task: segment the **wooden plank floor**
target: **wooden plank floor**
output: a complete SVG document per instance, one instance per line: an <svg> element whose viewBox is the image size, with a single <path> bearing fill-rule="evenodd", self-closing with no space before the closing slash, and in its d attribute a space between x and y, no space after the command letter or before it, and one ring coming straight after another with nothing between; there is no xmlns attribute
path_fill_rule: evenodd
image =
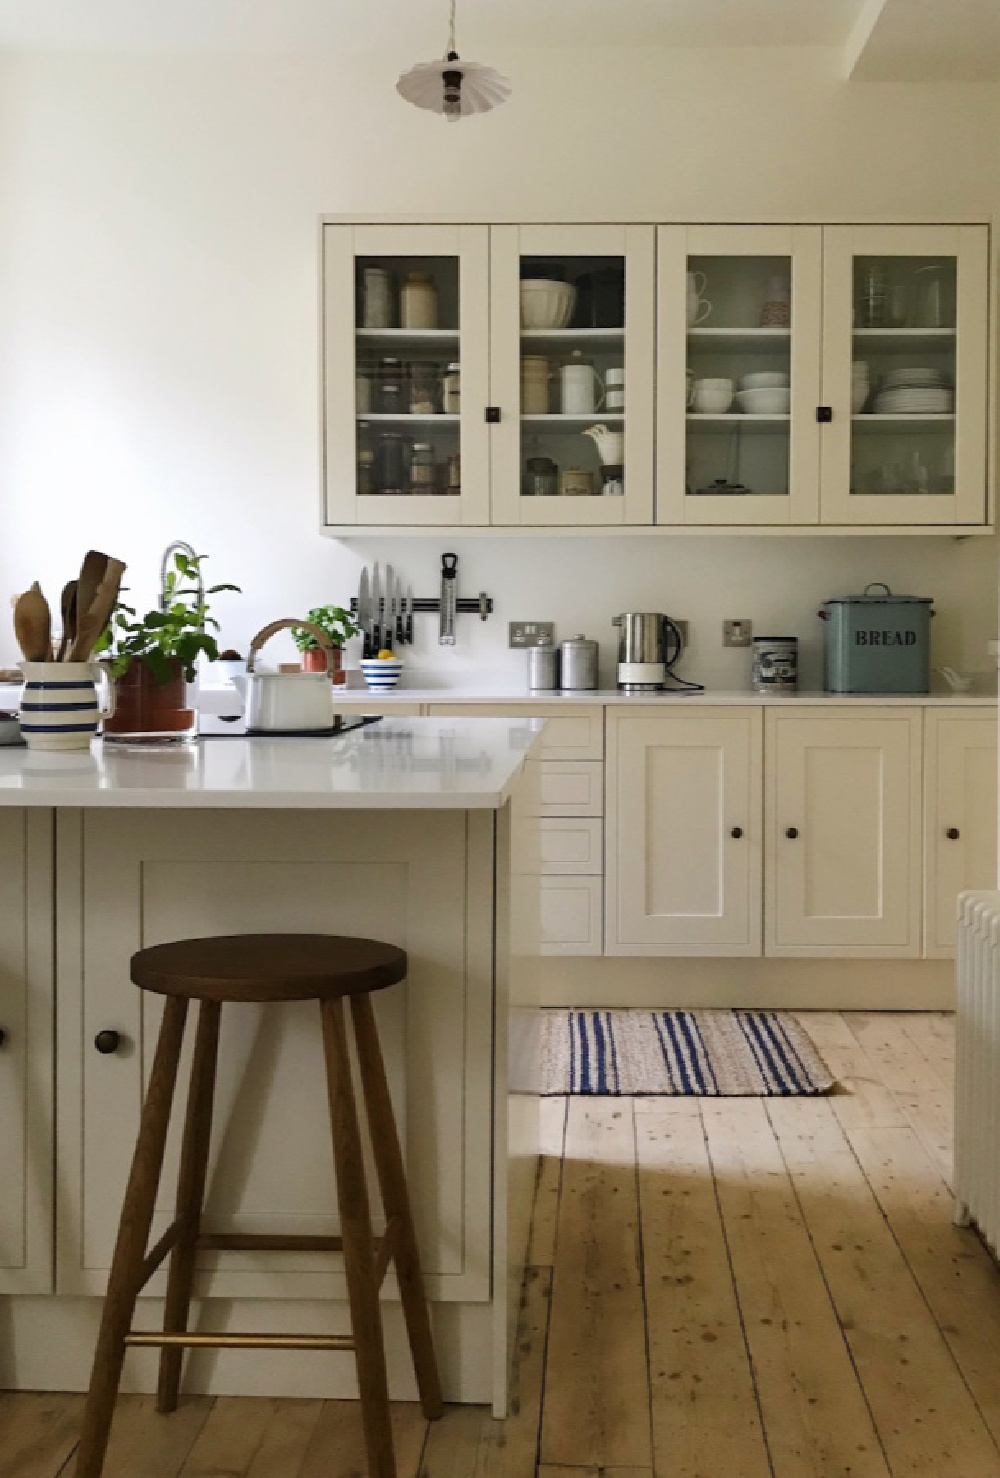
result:
<svg viewBox="0 0 1000 1478"><path fill-rule="evenodd" d="M973 1231L954 1228L949 1183L954 1031L946 1014L804 1013L800 1018L841 1083L835 1096L800 1100L548 1099L541 1106L544 1147L522 1314L519 1374L509 1421L497 1425L484 1408L453 1408L429 1428L413 1405L393 1409L400 1478L992 1478L1000 1478L1000 1274ZM157 1417L150 1398L120 1401L104 1478L363 1478L361 1429L355 1403L221 1398L187 1400L172 1418ZM71 1478L80 1397L0 1393L0 1476L7 1478Z"/></svg>

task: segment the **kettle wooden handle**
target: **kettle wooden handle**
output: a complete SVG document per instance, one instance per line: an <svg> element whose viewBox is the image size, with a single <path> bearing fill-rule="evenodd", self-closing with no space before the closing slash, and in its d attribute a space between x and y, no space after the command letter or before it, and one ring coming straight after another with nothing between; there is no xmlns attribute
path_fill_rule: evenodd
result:
<svg viewBox="0 0 1000 1478"><path fill-rule="evenodd" d="M319 645L326 653L326 670L328 675L332 673L332 657L333 643L328 634L318 626L306 620L294 618L282 618L268 624L253 637L249 647L246 668L248 674L253 674L256 655L269 639L283 629L304 629L316 638Z"/></svg>

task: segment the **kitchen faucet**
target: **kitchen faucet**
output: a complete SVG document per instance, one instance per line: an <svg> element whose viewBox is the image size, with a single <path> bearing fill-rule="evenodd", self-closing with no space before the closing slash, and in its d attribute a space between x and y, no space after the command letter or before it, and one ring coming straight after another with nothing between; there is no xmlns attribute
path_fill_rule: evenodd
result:
<svg viewBox="0 0 1000 1478"><path fill-rule="evenodd" d="M165 612L167 608L166 584L168 571L168 565L172 555L176 553L182 553L193 559L197 559L197 553L191 544L181 540L175 540L168 545L161 558L159 607L161 612ZM203 578L199 570L196 577L198 605L203 607L205 594Z"/></svg>

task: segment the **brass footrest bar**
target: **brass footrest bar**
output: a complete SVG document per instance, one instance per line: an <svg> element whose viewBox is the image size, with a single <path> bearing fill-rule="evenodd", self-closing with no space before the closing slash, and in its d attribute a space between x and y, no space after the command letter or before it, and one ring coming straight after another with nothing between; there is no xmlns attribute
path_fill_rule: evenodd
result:
<svg viewBox="0 0 1000 1478"><path fill-rule="evenodd" d="M125 1340L125 1345L139 1347L250 1348L292 1350L354 1351L355 1345L353 1337L332 1335L249 1333L220 1334L206 1333L173 1333L130 1331Z"/></svg>

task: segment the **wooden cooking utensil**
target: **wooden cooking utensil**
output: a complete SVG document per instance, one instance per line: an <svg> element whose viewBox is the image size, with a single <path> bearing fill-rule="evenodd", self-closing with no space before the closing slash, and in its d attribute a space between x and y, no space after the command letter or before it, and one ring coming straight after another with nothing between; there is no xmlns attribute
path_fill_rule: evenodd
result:
<svg viewBox="0 0 1000 1478"><path fill-rule="evenodd" d="M79 622L92 606L97 590L106 573L109 557L100 551L89 550L84 558L78 579L77 606L77 621Z"/></svg>
<svg viewBox="0 0 1000 1478"><path fill-rule="evenodd" d="M60 600L62 627L62 634L56 658L57 662L65 660L67 652L76 635L78 580L72 580L63 587Z"/></svg>
<svg viewBox="0 0 1000 1478"><path fill-rule="evenodd" d="M85 611L78 605L76 636L69 652L69 661L86 661L90 657L96 642L108 624L118 598L122 574L126 567L124 562L104 556L106 566L104 575L95 592L89 608Z"/></svg>
<svg viewBox="0 0 1000 1478"><path fill-rule="evenodd" d="M48 604L36 580L29 590L18 597L14 609L14 625L16 638L26 661L37 662L51 660L51 617Z"/></svg>

